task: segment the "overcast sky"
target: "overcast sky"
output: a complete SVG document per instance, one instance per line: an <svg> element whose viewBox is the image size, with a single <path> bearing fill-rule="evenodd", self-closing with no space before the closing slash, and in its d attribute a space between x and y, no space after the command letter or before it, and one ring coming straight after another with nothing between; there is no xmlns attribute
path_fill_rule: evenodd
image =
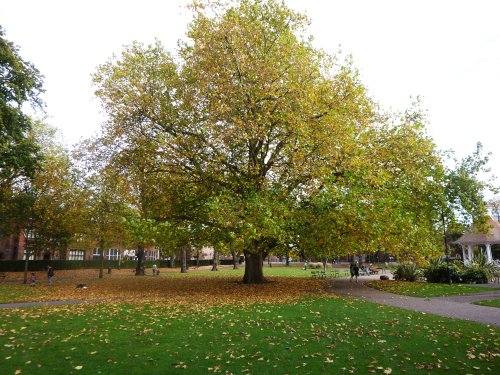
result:
<svg viewBox="0 0 500 375"><path fill-rule="evenodd" d="M402 110L409 107L410 97L421 96L429 115L428 132L440 149L453 149L459 158L474 151L476 142L482 142L487 151L493 152L491 166L495 175L500 176L500 0L473 0L469 1L449 0L344 0L285 0L290 7L308 14L312 21L309 31L315 40L314 44L330 53L338 52L340 46L344 54L351 54L371 95L382 107ZM178 40L185 37L186 27L190 17L184 0L159 1L97 0L0 0L0 24L5 29L7 39L18 45L23 58L34 63L45 77L45 100L50 123L61 129L67 143L71 144L98 131L102 117L90 83L90 76L99 64L106 62L112 55L120 53L123 46L135 40L148 44L159 38L169 51L176 52Z"/></svg>

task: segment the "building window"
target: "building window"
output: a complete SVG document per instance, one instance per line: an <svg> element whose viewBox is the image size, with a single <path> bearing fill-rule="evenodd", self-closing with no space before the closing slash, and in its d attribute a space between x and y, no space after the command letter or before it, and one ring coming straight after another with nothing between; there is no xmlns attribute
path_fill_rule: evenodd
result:
<svg viewBox="0 0 500 375"><path fill-rule="evenodd" d="M108 249L105 254L105 258L109 260L119 260L120 258L120 253L119 249Z"/></svg>
<svg viewBox="0 0 500 375"><path fill-rule="evenodd" d="M158 258L158 250L154 249L155 250L145 250L145 260L157 260Z"/></svg>
<svg viewBox="0 0 500 375"><path fill-rule="evenodd" d="M32 252L29 257L29 260L34 260L35 258L34 252ZM25 248L23 256L23 260L26 260L26 255L28 252Z"/></svg>
<svg viewBox="0 0 500 375"><path fill-rule="evenodd" d="M99 248L94 248L93 252L93 256L92 256L94 260L96 260L100 259L100 253Z"/></svg>
<svg viewBox="0 0 500 375"><path fill-rule="evenodd" d="M85 258L85 251L83 250L70 250L69 253L69 260L84 260Z"/></svg>
<svg viewBox="0 0 500 375"><path fill-rule="evenodd" d="M123 253L123 257L126 259L136 259L136 250L131 250L126 249Z"/></svg>

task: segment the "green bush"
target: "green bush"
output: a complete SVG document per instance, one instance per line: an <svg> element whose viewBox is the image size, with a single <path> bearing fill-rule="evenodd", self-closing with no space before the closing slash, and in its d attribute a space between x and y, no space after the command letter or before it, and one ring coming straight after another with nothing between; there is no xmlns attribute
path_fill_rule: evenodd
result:
<svg viewBox="0 0 500 375"><path fill-rule="evenodd" d="M482 253L481 253L471 259L464 268L464 275L463 273L464 282L478 283L480 282L476 280L481 280L481 283L486 283L491 280L500 276L500 268L494 263L489 262L486 256ZM487 281L483 281L484 277L481 276L483 273ZM471 281L464 281L469 280Z"/></svg>
<svg viewBox="0 0 500 375"><path fill-rule="evenodd" d="M416 281L422 277L422 271L416 264L412 262L402 263L399 265L394 273L395 280L404 281Z"/></svg>
<svg viewBox="0 0 500 375"><path fill-rule="evenodd" d="M487 271L483 268L481 268L476 265L470 265L472 266L467 266L464 270L462 274L462 282L467 283L485 284L488 283L489 278L488 277Z"/></svg>
<svg viewBox="0 0 500 375"><path fill-rule="evenodd" d="M454 283L459 283L461 280L461 275L462 271L459 265L455 263L448 263L440 257L429 261L429 265L423 270L423 275L426 279L427 282L434 283L448 283L450 280Z"/></svg>

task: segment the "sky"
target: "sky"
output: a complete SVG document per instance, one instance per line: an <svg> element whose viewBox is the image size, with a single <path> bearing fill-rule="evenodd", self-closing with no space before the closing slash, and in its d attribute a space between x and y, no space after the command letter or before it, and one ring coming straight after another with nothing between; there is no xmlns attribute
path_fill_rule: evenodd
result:
<svg viewBox="0 0 500 375"><path fill-rule="evenodd" d="M472 153L477 142L481 142L485 150L493 153L490 164L500 186L500 39L500 1L496 0L299 0L284 0L289 7L307 14L311 19L310 33L314 38L314 45L332 54L342 51L343 56L351 54L370 95L384 109L403 110L408 108L413 98L419 96L428 114L428 133L441 150L454 150L458 159ZM70 145L97 132L105 117L93 92L91 77L96 68L133 41L152 43L157 37L170 52L176 52L179 38L184 40L190 16L185 0L143 0L139 1L119 0L0 0L0 24L6 33L6 38L19 46L21 56L35 65L44 76L47 122L61 130L65 142Z"/></svg>

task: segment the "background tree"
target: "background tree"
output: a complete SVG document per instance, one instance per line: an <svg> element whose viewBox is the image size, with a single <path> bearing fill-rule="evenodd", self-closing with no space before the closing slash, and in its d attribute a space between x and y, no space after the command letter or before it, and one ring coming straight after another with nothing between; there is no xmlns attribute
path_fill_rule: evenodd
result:
<svg viewBox="0 0 500 375"><path fill-rule="evenodd" d="M494 197L496 198L492 198L488 203L488 208L489 208L492 215L495 220L500 221L500 197Z"/></svg>
<svg viewBox="0 0 500 375"><path fill-rule="evenodd" d="M3 218L0 222L0 235L17 234L16 212L9 209L19 209L19 200L23 198L17 196L18 192L22 191L26 183L34 174L39 167L40 156L39 147L30 135L32 124L30 117L23 112L23 105L31 105L34 109L43 110L43 104L40 98L43 83L41 74L31 63L22 59L16 46L5 38L4 31L0 25L0 212ZM7 220L10 216L14 221Z"/></svg>
<svg viewBox="0 0 500 375"><path fill-rule="evenodd" d="M103 278L104 253L112 244L123 244L127 239L123 218L127 211L126 199L127 191L124 184L119 175L109 164L110 157L108 151L103 147L101 138L83 141L74 151L74 156L81 174L82 184L80 191L80 195L83 201L83 208L81 213L78 217L81 230L80 235L84 238L82 242L89 246L99 248L100 264L99 278Z"/></svg>
<svg viewBox="0 0 500 375"><path fill-rule="evenodd" d="M474 226L481 231L487 232L486 222L488 218L487 205L484 194L488 190L494 193L498 192L498 188L494 186L492 179L484 181L481 177L487 175L490 171L487 166L490 154L483 155L482 144L478 143L474 152L460 161L454 160L455 166L451 168L447 168L444 173L443 184L444 199L440 205L442 235L446 254L450 254L449 243L453 236L462 233L466 228Z"/></svg>

